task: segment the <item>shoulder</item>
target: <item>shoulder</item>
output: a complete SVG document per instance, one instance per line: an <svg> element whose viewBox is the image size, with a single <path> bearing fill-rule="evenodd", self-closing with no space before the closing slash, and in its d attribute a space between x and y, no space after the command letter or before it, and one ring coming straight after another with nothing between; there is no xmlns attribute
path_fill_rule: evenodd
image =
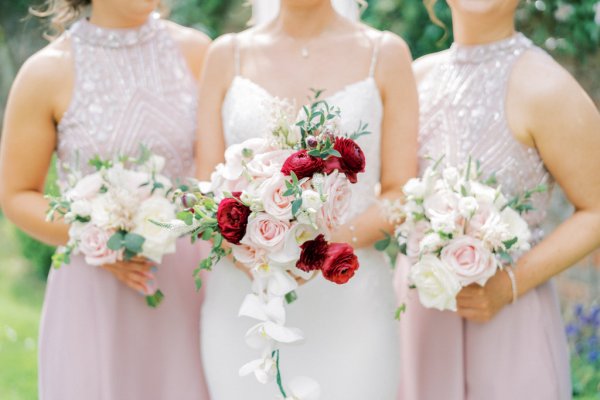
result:
<svg viewBox="0 0 600 400"><path fill-rule="evenodd" d="M184 47L194 48L196 51L201 50L205 50L209 45L211 41L209 37L204 33L192 28L185 27L168 20L163 20L169 32L175 41L175 42Z"/></svg>
<svg viewBox="0 0 600 400"><path fill-rule="evenodd" d="M170 21L164 20L167 29L174 41L179 47L187 62L190 69L195 76L199 77L204 61L206 51L210 43L210 38L205 34L192 28L187 28Z"/></svg>
<svg viewBox="0 0 600 400"><path fill-rule="evenodd" d="M533 105L541 106L553 101L559 94L565 95L582 90L579 85L566 69L546 53L533 49L524 53L515 64L511 76L511 86L515 87L518 92L519 96Z"/></svg>
<svg viewBox="0 0 600 400"><path fill-rule="evenodd" d="M54 41L35 53L27 59L21 68L15 80L15 86L36 88L50 91L57 88L64 83L65 79L73 78L73 57L70 42L67 35L63 35Z"/></svg>
<svg viewBox="0 0 600 400"><path fill-rule="evenodd" d="M542 139L542 136L550 136L557 131L563 132L571 129L578 118L583 120L588 118L584 116L594 115L597 119L597 110L591 99L571 74L548 54L538 50L530 50L521 56L514 66L509 83L508 100L513 107L521 117L516 119L520 126L532 136L534 141Z"/></svg>
<svg viewBox="0 0 600 400"><path fill-rule="evenodd" d="M443 61L447 55L447 50L444 51L433 53L423 56L419 58L413 62L413 69L417 82L422 81L427 75L427 74Z"/></svg>

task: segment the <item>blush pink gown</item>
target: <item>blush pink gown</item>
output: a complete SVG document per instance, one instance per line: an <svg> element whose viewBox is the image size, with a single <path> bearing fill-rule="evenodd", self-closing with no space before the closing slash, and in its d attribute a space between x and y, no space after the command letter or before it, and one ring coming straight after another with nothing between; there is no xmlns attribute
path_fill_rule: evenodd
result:
<svg viewBox="0 0 600 400"><path fill-rule="evenodd" d="M407 260L403 257L397 264L396 286L399 303L407 303L407 311L400 320L401 360L401 382L399 400L563 400L571 398L568 350L556 294L552 282L540 286L518 299L516 304L507 306L490 322L483 324L468 322L453 313L427 309L420 305L416 291L407 288ZM437 56L439 61L420 83L421 117L420 145L421 171L427 166L426 155L437 159L444 153L446 161L455 165L466 162L469 156L481 161L484 172L495 172L504 191L515 194L543 183L552 185L552 180L536 150L522 145L514 139L507 122L505 101L511 70L521 55L528 51L541 51L520 33L507 39L486 45L470 46L453 45L451 49ZM534 198L536 211L526 216L537 241L544 237L539 225L544 220L550 194L546 193Z"/></svg>
<svg viewBox="0 0 600 400"><path fill-rule="evenodd" d="M157 310L147 307L143 296L128 288L107 271L86 264L81 257L75 257L70 264L50 272L47 286L40 333L39 376L39 399L48 400L208 400L201 363L199 321L202 296L195 291L192 272L201 255L199 249L181 238L177 253L165 257L157 272L158 284L167 297ZM76 76L72 102L58 127L58 156L60 165L78 163L84 167L89 158L97 154L109 158L117 154L136 154L141 143L166 158L166 173L174 178L193 174L193 147L196 112L196 85L183 57L162 20L152 17L144 25L137 29L110 30L97 27L84 20L77 22L67 33L73 50Z"/></svg>

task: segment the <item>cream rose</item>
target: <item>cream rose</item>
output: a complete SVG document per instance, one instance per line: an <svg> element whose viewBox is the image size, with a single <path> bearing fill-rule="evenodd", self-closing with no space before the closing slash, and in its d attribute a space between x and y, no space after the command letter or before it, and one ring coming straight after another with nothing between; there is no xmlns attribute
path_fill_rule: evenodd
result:
<svg viewBox="0 0 600 400"><path fill-rule="evenodd" d="M169 201L163 197L153 196L142 203L139 208L133 219L134 226L133 233L139 234L145 238L141 255L155 262L160 263L165 254L175 253L176 248L176 241L177 237L174 231L162 228L151 222L151 220L164 222L175 219L175 206Z"/></svg>
<svg viewBox="0 0 600 400"><path fill-rule="evenodd" d="M78 180L73 189L69 191L68 197L75 201L78 200L90 200L97 195L101 188L104 182L102 176L99 172L97 172L85 176L79 180Z"/></svg>
<svg viewBox="0 0 600 400"><path fill-rule="evenodd" d="M498 262L494 255L488 250L480 240L468 236L464 236L452 240L443 248L440 258L457 277L460 283L465 287L476 282L483 287L489 278L495 274L499 266Z"/></svg>
<svg viewBox="0 0 600 400"><path fill-rule="evenodd" d="M409 277L413 284L416 286L421 303L428 308L434 308L440 310L449 310L456 311L456 296L462 288L459 281L450 269L439 259L432 255L426 255L410 269Z"/></svg>

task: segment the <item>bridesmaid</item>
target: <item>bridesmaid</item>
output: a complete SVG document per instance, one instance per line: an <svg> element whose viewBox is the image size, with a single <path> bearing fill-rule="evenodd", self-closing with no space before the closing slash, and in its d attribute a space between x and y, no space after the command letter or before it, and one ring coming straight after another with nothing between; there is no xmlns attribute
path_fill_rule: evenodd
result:
<svg viewBox="0 0 600 400"><path fill-rule="evenodd" d="M558 183L575 206L576 212L545 238L540 228L549 205L550 192L540 194L534 199L536 210L527 216L537 244L510 269L498 272L484 287L475 286L466 288L458 295L458 314L422 308L414 291L407 291L406 265L398 265L398 287L400 301L408 303L408 310L401 323L402 367L400 400L475 400L526 399L565 400L571 398L568 353L557 298L551 278L569 267L600 245L600 158L596 155L600 149L600 117L593 103L573 78L556 62L514 29L514 16L519 0L448 0L452 13L455 42L449 50L424 57L415 62L414 68L419 85L421 105L420 152L422 170L427 166L427 154L435 159L444 154L450 163L465 163L470 155L481 161L485 173L495 172L503 189L512 195L541 184Z"/></svg>
<svg viewBox="0 0 600 400"><path fill-rule="evenodd" d="M77 157L85 161L96 154L109 158L118 153L136 154L142 143L166 158L166 172L173 178L193 175L193 149L196 113L196 82L209 41L203 34L160 19L153 12L159 5L157 0L50 0L44 13L58 31L90 7L90 19L82 19L27 61L14 82L7 107L3 130L0 161L1 205L6 216L27 233L46 243L59 246L67 241L67 226L61 222L47 223L44 218L48 203L43 194L44 183L54 151L61 165L73 163ZM39 398L43 400L190 399L208 399L199 354L199 314L201 298L195 291L191 273L199 256L198 251L185 241L179 243L177 255L167 256L157 269L145 260L94 267L86 265L82 257L74 257L71 264L50 272L41 323L39 365ZM167 297L158 309L147 308L143 295L152 290L157 280Z"/></svg>

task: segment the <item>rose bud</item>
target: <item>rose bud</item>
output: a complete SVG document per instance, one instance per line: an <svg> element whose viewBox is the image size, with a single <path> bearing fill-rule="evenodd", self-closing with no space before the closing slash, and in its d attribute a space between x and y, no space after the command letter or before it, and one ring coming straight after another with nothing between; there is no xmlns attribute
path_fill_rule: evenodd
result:
<svg viewBox="0 0 600 400"><path fill-rule="evenodd" d="M328 248L328 244L323 235L322 234L317 236L314 240L307 241L300 246L302 248L300 257L296 264L297 268L305 272L308 272L321 269L326 257Z"/></svg>
<svg viewBox="0 0 600 400"><path fill-rule="evenodd" d="M292 170L295 173L298 179L302 179L306 177L310 177L314 174L322 171L324 167L324 163L322 159L316 157L310 156L306 150L301 150L289 156L282 166L281 172L287 176L291 175Z"/></svg>
<svg viewBox="0 0 600 400"><path fill-rule="evenodd" d="M225 198L220 203L217 212L217 222L221 233L224 239L233 244L239 244L246 232L248 222L248 218L251 212L250 208L243 204L236 198ZM234 197L239 197L240 193L233 193Z"/></svg>
<svg viewBox="0 0 600 400"><path fill-rule="evenodd" d="M358 258L354 253L354 249L349 245L345 243L333 243L328 246L326 258L321 268L324 277L328 280L338 284L343 284L353 277L359 266Z"/></svg>
<svg viewBox="0 0 600 400"><path fill-rule="evenodd" d="M186 208L191 208L198 204L198 199L194 194L190 193L184 193L181 197L181 204Z"/></svg>
<svg viewBox="0 0 600 400"><path fill-rule="evenodd" d="M306 140L306 143L308 147L312 149L316 148L318 144L318 140L313 136L309 136Z"/></svg>

